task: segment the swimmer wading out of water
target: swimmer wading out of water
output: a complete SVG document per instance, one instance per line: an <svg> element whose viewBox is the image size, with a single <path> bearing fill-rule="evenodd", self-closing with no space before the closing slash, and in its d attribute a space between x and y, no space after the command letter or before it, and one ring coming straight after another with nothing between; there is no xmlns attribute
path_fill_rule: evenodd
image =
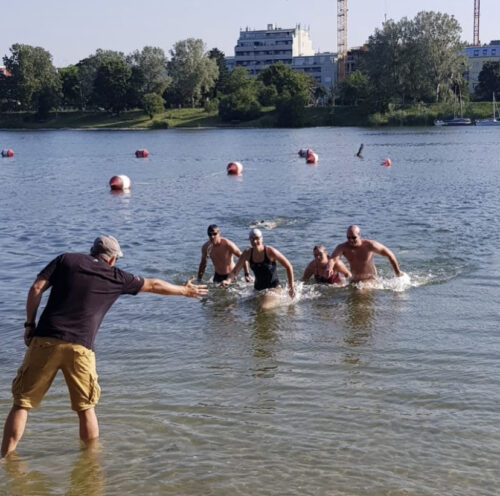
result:
<svg viewBox="0 0 500 496"><path fill-rule="evenodd" d="M271 289L280 291L281 287L278 277L277 272L276 262L278 262L285 268L287 275L290 297L293 298L295 294L294 285L294 277L292 265L286 257L276 249L271 246L264 246L262 232L258 229L252 229L249 233L249 239L252 247L245 249L238 262L226 279L222 283L223 286L229 285L241 269L244 263L248 262L255 276L254 289L257 290Z"/></svg>
<svg viewBox="0 0 500 496"><path fill-rule="evenodd" d="M237 245L228 239L221 236L221 231L217 225L212 224L208 226L207 232L209 239L202 247L201 252L202 252L198 272L198 281L201 282L207 265L207 258L211 258L215 271L212 282L219 283L226 279L235 266L233 256L240 257L241 252ZM245 278L247 282L251 282L248 263L245 263Z"/></svg>
<svg viewBox="0 0 500 496"><path fill-rule="evenodd" d="M393 252L388 248L379 242L362 238L360 228L356 225L351 225L347 230L347 241L338 245L331 254L329 270L332 271L335 264L343 255L349 263L352 275L351 282L371 282L375 281L377 275L377 271L373 261L374 254L378 254L387 258L391 264L395 273L398 277L404 275Z"/></svg>

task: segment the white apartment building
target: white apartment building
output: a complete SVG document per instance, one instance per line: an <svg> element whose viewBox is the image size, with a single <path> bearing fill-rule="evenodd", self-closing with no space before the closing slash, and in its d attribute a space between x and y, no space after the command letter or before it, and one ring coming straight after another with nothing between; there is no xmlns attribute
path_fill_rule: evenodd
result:
<svg viewBox="0 0 500 496"><path fill-rule="evenodd" d="M297 70L305 72L313 76L322 85L329 88L335 84L336 66L336 58L334 53L328 52L315 54L312 45L309 30L303 29L300 24L293 28L281 29L269 23L266 30L252 30L247 27L245 30L240 30L240 35L235 50L235 57L226 57L227 68L231 70L236 66L241 66L248 70L250 76L256 76L264 68L279 61Z"/></svg>
<svg viewBox="0 0 500 496"><path fill-rule="evenodd" d="M469 90L472 94L474 92L475 88L479 82L478 78L483 66L486 62L500 62L500 40L493 40L489 45L477 46L472 46L466 47L462 53L467 57L468 67L468 71L464 76L468 80Z"/></svg>

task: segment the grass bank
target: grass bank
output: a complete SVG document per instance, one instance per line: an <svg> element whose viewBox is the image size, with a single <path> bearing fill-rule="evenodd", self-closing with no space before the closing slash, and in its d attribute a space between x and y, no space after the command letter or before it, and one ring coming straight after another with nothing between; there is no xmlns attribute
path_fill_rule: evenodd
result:
<svg viewBox="0 0 500 496"><path fill-rule="evenodd" d="M45 121L38 121L33 113L0 113L0 128L6 129L157 129L214 127L229 128L247 127L270 128L276 127L277 118L273 107L264 108L261 116L253 121L224 123L219 119L216 111L210 112L198 108L170 109L151 118L141 110L128 111L116 116L106 112L60 111L50 113ZM454 109L449 105L441 104L393 106L386 113L368 114L358 107L341 106L329 107L306 107L302 122L302 127L328 126L426 126L433 125L433 120L454 117ZM491 102L471 102L464 107L464 115L474 120L491 117Z"/></svg>

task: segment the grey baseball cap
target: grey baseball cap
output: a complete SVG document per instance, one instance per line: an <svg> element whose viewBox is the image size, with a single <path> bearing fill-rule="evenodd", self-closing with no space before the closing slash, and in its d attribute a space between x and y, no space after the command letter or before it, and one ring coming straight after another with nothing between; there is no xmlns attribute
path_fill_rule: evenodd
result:
<svg viewBox="0 0 500 496"><path fill-rule="evenodd" d="M120 246L116 238L110 235L103 235L96 238L91 249L91 255L105 254L109 256L118 258L123 256Z"/></svg>

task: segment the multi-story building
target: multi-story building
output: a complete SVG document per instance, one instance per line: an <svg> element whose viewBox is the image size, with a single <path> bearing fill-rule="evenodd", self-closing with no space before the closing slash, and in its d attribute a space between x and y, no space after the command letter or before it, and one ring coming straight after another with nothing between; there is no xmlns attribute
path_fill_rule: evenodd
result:
<svg viewBox="0 0 500 496"><path fill-rule="evenodd" d="M467 57L468 65L468 69L464 77L468 80L469 90L472 94L474 92L475 88L479 82L478 77L483 67L486 62L500 62L500 40L493 40L489 45L477 46L472 46L466 47L462 53Z"/></svg>
<svg viewBox="0 0 500 496"><path fill-rule="evenodd" d="M250 76L256 76L260 71L278 61L283 63L297 70L305 72L315 77L319 84L329 88L335 84L336 64L335 54L329 52L321 53L314 53L309 31L298 25L294 28L283 29L269 23L266 30L251 30L247 28L241 31L235 50L235 57L226 57L227 68L231 70L236 66L241 66L248 70Z"/></svg>

